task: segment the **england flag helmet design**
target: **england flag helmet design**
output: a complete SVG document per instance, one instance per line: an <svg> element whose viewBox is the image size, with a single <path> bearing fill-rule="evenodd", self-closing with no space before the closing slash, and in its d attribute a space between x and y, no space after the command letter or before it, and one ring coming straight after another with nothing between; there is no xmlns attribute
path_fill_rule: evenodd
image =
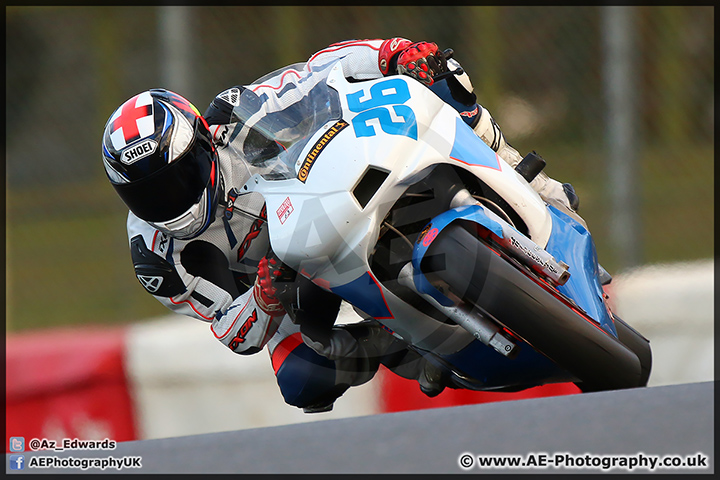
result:
<svg viewBox="0 0 720 480"><path fill-rule="evenodd" d="M141 93L124 102L110 117L104 129L102 148L102 155L106 174L120 197L134 214L159 230L178 239L194 238L203 232L214 219L220 191L220 175L217 155L207 123L194 106L182 96L164 89L153 89Z"/></svg>

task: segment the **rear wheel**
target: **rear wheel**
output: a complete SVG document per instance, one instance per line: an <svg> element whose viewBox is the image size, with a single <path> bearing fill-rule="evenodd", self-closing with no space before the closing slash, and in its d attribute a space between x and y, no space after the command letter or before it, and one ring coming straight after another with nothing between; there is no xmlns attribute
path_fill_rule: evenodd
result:
<svg viewBox="0 0 720 480"><path fill-rule="evenodd" d="M488 317L495 320L577 378L587 389L606 390L644 386L647 382L647 374L637 353L600 327L597 323L569 305L549 286L518 264L514 264L466 229L458 222L445 228L429 248L421 265L421 269L432 283L441 288L447 288L456 296L477 307ZM624 325L621 329L625 338L636 338L637 332ZM638 351L642 351L642 343L638 342Z"/></svg>

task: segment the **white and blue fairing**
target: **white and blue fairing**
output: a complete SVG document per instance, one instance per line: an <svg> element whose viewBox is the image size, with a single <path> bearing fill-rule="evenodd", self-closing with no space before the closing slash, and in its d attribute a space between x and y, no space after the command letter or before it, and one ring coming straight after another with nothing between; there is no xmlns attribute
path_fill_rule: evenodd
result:
<svg viewBox="0 0 720 480"><path fill-rule="evenodd" d="M417 311L384 287L373 274L368 262L378 237L380 225L394 203L410 185L425 177L437 164L444 163L467 169L492 188L513 208L527 226L530 239L570 266L571 275L564 292L606 328L613 326L592 296L600 294L594 250L589 234L580 225L548 206L517 172L501 159L462 121L455 110L440 100L432 91L408 77L398 76L360 82L347 82L339 62L318 72L302 72L304 85L309 86L291 111L273 112L270 104L253 97L239 103L253 108L237 107L234 112L244 132L237 134L238 154L243 155L241 142L253 128L284 147L282 153L270 159L246 158L253 174L242 191L261 191L266 201L271 247L281 260L326 289L332 291L391 329L395 334L419 348L465 363L483 358L483 366L466 364L465 368L488 385L529 382L540 377L569 380L568 374L528 347L514 362L495 354L457 325L443 324ZM364 204L352 193L371 168L386 177ZM465 347L474 342L479 350L473 356Z"/></svg>

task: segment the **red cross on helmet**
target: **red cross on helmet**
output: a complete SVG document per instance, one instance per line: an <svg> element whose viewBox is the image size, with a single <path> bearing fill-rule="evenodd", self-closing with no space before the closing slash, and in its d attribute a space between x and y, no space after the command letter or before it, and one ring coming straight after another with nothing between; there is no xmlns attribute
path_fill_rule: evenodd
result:
<svg viewBox="0 0 720 480"><path fill-rule="evenodd" d="M189 101L177 94L163 89L153 89L141 93L124 102L110 117L104 129L102 148L103 162L108 178L123 201L134 214L167 234L179 239L194 238L204 231L214 219L219 196L220 176L217 155L206 121Z"/></svg>

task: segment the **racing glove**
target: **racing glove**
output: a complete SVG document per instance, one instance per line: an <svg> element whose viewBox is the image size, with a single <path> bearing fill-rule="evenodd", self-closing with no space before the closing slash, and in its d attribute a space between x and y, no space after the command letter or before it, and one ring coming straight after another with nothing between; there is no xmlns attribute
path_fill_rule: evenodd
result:
<svg viewBox="0 0 720 480"><path fill-rule="evenodd" d="M445 57L442 51L440 51L435 43L425 42L418 42L411 45L399 54L397 61L397 70L399 74L409 75L427 86L433 85L434 81L433 77L448 70Z"/></svg>
<svg viewBox="0 0 720 480"><path fill-rule="evenodd" d="M400 53L413 44L410 40L398 37L384 40L379 50L378 65L383 76L393 75L397 73L397 60Z"/></svg>
<svg viewBox="0 0 720 480"><path fill-rule="evenodd" d="M267 314L273 316L278 316L285 315L286 311L277 296L278 291L275 285L278 279L286 277L288 272L286 267L276 258L271 255L269 259L267 256L261 259L258 266L257 275L253 292L255 299L260 309Z"/></svg>
<svg viewBox="0 0 720 480"><path fill-rule="evenodd" d="M379 56L379 67L384 76L396 73L409 75L427 86L433 85L434 81L433 76L447 71L447 63L444 53L440 51L435 43L429 42L417 42L413 43L406 39L400 38L394 38L385 41L381 46Z"/></svg>

